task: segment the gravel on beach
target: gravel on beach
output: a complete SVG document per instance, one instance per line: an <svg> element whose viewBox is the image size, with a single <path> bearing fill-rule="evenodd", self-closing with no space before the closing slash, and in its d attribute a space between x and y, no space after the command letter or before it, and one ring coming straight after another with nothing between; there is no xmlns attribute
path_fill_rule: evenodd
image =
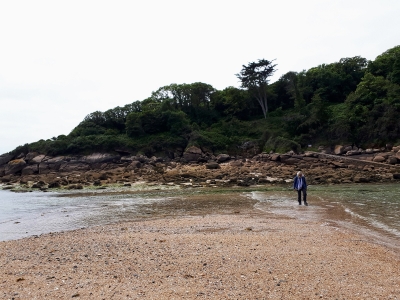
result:
<svg viewBox="0 0 400 300"><path fill-rule="evenodd" d="M229 299L400 299L400 258L398 250L377 243L362 234L317 221L292 219L261 212L234 212L230 214L212 214L193 216L166 217L48 234L12 241L0 242L0 299Z"/></svg>

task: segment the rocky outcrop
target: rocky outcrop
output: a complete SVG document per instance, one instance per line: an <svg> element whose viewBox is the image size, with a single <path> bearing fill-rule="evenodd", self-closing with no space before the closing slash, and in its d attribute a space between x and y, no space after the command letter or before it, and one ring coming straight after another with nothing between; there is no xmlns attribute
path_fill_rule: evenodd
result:
<svg viewBox="0 0 400 300"><path fill-rule="evenodd" d="M97 153L85 156L62 156L52 157L35 153L29 153L19 159L8 160L10 156L1 156L3 163L0 167L0 182L13 184L18 183L31 188L33 183L43 182L47 185L36 185L39 189L56 188L68 188L73 189L90 185L102 188L109 184L117 184L127 187L137 181L157 182L161 184L176 184L186 188L200 186L220 185L227 186L232 185L247 186L257 184L289 184L296 172L301 169L306 175L310 184L326 184L380 182L389 182L397 180L400 173L400 153L395 145L390 149L373 149L369 152L361 149L353 149L343 152L348 147L343 147L340 155L332 155L321 152L306 151L303 155L290 152L284 154L263 152L251 157L231 156L227 153L216 156L205 154L200 148L194 147L187 148L183 157L172 160L165 157L148 157L141 155L134 156L128 153L125 157L118 154L105 154Z"/></svg>
<svg viewBox="0 0 400 300"><path fill-rule="evenodd" d="M24 175L29 175L38 174L39 169L38 166L39 165L29 165L22 169L22 170L21 174Z"/></svg>
<svg viewBox="0 0 400 300"><path fill-rule="evenodd" d="M219 163L225 162L229 160L230 160L231 156L230 158L230 155L226 154L220 154L216 157L216 161Z"/></svg>
<svg viewBox="0 0 400 300"><path fill-rule="evenodd" d="M42 162L42 161L46 156L42 154L40 155L35 156L29 160L29 164L38 164Z"/></svg>
<svg viewBox="0 0 400 300"><path fill-rule="evenodd" d="M183 158L188 162L197 162L200 157L201 159L201 157L203 153L201 149L197 147L193 146L192 146L188 148L187 148L183 154Z"/></svg>
<svg viewBox="0 0 400 300"><path fill-rule="evenodd" d="M0 166L4 165L11 161L13 158L13 156L9 154L2 154L4 155L0 155Z"/></svg>
<svg viewBox="0 0 400 300"><path fill-rule="evenodd" d="M119 155L115 155L104 153L106 154L99 153L95 153L90 155L82 157L79 161L84 162L91 165L95 164L112 162L116 162L120 160L121 156Z"/></svg>
<svg viewBox="0 0 400 300"><path fill-rule="evenodd" d="M59 157L52 158L50 157L44 157L38 165L40 175L41 174L46 174L52 172L58 172L62 164L66 162L64 155Z"/></svg>
<svg viewBox="0 0 400 300"><path fill-rule="evenodd" d="M11 175L21 171L26 165L26 162L22 159L17 159L15 160L9 161L4 170L5 175Z"/></svg>

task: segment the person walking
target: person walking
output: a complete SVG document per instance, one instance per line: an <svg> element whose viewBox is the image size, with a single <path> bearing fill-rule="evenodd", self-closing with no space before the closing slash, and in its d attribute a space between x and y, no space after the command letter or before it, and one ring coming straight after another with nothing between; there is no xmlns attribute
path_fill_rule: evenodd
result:
<svg viewBox="0 0 400 300"><path fill-rule="evenodd" d="M298 201L300 206L301 204L301 194L303 194L303 199L304 205L308 206L307 199L307 186L306 179L301 171L298 171L296 176L294 178L294 182L293 187L298 193Z"/></svg>

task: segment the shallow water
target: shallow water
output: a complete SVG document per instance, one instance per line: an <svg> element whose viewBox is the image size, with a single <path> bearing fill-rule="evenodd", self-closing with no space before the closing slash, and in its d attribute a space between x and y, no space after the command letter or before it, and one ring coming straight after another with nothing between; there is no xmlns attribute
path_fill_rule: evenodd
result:
<svg viewBox="0 0 400 300"><path fill-rule="evenodd" d="M318 186L310 186L308 190L308 200L309 206L297 205L297 192L285 192L273 193L253 192L250 197L259 201L254 207L277 214L300 219L320 221L324 221L326 225L347 227L361 232L374 238L393 246L400 247L400 184L361 184L359 185L354 184L350 185Z"/></svg>
<svg viewBox="0 0 400 300"><path fill-rule="evenodd" d="M400 184L370 185L356 185L317 186L310 186L308 193L309 207L297 205L297 193L289 189L279 188L256 191L250 189L229 189L221 191L215 190L196 189L160 192L126 193L108 193L85 194L79 193L69 197L55 193L34 192L30 193L15 193L0 190L0 240L8 240L17 239L29 236L125 221L137 220L142 218L217 213L238 213L254 209L302 220L309 220L322 221L331 226L337 225L350 227L376 237L387 237L392 239L388 243L397 244L400 240Z"/></svg>
<svg viewBox="0 0 400 300"><path fill-rule="evenodd" d="M165 198L158 198L123 195L117 195L109 196L100 194L94 197L91 197L78 194L74 197L59 197L60 195L56 193L45 193L41 192L23 193L15 193L0 190L0 240L11 240L45 233L69 230L98 225L103 225L115 222L131 220L135 218L143 217L149 214L145 206L157 201L165 201Z"/></svg>

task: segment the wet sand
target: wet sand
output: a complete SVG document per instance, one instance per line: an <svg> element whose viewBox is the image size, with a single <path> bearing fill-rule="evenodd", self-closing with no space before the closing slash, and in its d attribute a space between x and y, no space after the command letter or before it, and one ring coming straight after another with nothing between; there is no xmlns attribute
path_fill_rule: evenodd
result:
<svg viewBox="0 0 400 300"><path fill-rule="evenodd" d="M230 195L209 195L205 197L194 197L188 202L178 198L172 201L159 204L152 211L158 211L156 215L131 222L49 234L14 241L0 242L0 297L4 299L240 299L400 299L400 252L394 248L390 248L359 232L311 218L306 219L292 218L253 208L255 201L246 197L239 206ZM178 203L182 201L191 206L190 215ZM177 209L171 210L171 205Z"/></svg>

